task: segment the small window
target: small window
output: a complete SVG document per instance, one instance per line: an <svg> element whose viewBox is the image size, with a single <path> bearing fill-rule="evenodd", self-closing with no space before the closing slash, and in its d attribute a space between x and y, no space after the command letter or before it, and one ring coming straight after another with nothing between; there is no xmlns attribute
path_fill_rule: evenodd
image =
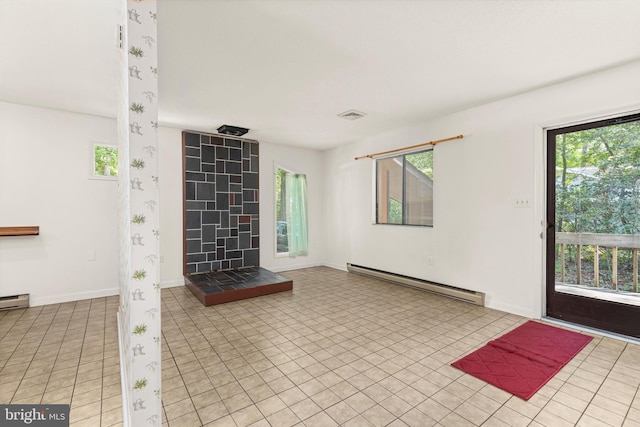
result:
<svg viewBox="0 0 640 427"><path fill-rule="evenodd" d="M118 174L118 149L116 146L103 144L94 144L93 149L93 176L100 178L115 178Z"/></svg>
<svg viewBox="0 0 640 427"><path fill-rule="evenodd" d="M376 222L380 224L416 225L427 226L433 226L433 149L376 160L377 199Z"/></svg>

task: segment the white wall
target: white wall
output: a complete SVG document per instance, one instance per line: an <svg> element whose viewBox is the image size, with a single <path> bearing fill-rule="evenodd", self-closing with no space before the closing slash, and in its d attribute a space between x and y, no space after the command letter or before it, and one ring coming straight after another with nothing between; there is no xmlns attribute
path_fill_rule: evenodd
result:
<svg viewBox="0 0 640 427"><path fill-rule="evenodd" d="M89 179L91 171L91 150L94 142L105 142L117 145L115 120L99 117L0 102L0 226L39 225L41 234L36 237L0 237L0 296L31 293L31 306L118 294L117 197L117 182ZM160 127L159 132L161 263L160 279L163 286L182 285L182 155L180 130ZM96 261L88 261L88 251L96 251Z"/></svg>
<svg viewBox="0 0 640 427"><path fill-rule="evenodd" d="M41 234L36 237L0 237L0 296L31 293L31 306L118 294L117 197L117 182L89 179L91 171L91 149L94 142L106 142L116 145L116 121L111 119L0 102L0 226L40 225ZM277 271L322 264L322 196L323 192L322 153L260 142L261 265ZM182 233L182 161L181 130L160 126L158 136L159 152L161 260L160 277L162 286L184 285L182 273L183 252ZM273 167L276 163L307 174L309 190L310 253L308 257L275 258L274 231ZM88 261L88 251L96 251L96 261Z"/></svg>
<svg viewBox="0 0 640 427"><path fill-rule="evenodd" d="M159 172L160 237L160 255L161 259L160 270L161 283L162 287L184 285L183 272L183 181L182 148L182 130L160 126L158 134Z"/></svg>
<svg viewBox="0 0 640 427"><path fill-rule="evenodd" d="M0 102L0 226L39 225L41 230L38 237L0 237L0 296L31 293L31 305L37 305L118 294L117 209L117 182L91 179L91 150L94 142L116 143L116 120ZM88 261L88 251L96 251L96 261Z"/></svg>
<svg viewBox="0 0 640 427"><path fill-rule="evenodd" d="M542 313L543 243L539 236L544 215L544 153L542 128L640 108L640 62L614 69L370 138L325 153L260 142L261 266L276 271L321 264L342 268L349 262L485 292L488 306L536 318ZM92 141L116 143L116 120L0 102L0 226L40 225L41 236L0 238L0 296L29 292L35 305L117 294L117 198L115 181L89 180ZM435 228L422 228L373 225L373 161L353 159L357 156L459 134L466 138L439 145L436 150ZM163 127L159 128L161 264L161 283L165 286L182 284L182 175L181 130ZM307 174L309 195L309 227L310 253L308 257L286 258L275 257L274 169L276 165ZM515 198L531 198L531 209L514 209ZM88 261L88 251L96 250L97 261ZM431 255L434 265L426 263Z"/></svg>
<svg viewBox="0 0 640 427"><path fill-rule="evenodd" d="M487 306L531 317L540 317L543 309L543 241L540 237L545 205L544 173L545 169L543 127L560 125L640 108L640 62L482 106L353 143L327 152L324 159L326 172L324 216L326 262L341 269L349 262L486 293ZM411 145L463 133L464 139L439 144L434 151L435 175L434 228L373 225L373 176L374 162L368 159L355 161L354 156ZM515 208L516 198L529 198L532 208ZM428 257L433 258L433 265L428 265Z"/></svg>

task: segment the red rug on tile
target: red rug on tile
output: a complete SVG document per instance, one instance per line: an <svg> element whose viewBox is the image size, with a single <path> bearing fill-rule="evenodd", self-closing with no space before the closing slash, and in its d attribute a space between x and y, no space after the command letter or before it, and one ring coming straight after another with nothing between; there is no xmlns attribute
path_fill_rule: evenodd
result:
<svg viewBox="0 0 640 427"><path fill-rule="evenodd" d="M529 399L593 339L589 336L532 321L527 322L452 364L455 367L517 396L525 400Z"/></svg>

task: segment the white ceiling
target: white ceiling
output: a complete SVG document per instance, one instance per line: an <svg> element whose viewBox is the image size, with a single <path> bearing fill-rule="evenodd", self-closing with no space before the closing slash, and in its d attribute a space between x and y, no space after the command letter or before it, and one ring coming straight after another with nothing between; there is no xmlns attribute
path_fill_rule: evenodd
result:
<svg viewBox="0 0 640 427"><path fill-rule="evenodd" d="M640 59L640 0L509 0L367 0L256 0L158 0L159 82L159 118L162 125L210 132L225 123L252 129L247 136L262 141L325 149L417 122ZM115 117L116 33L119 2L115 0L0 0L0 100L10 102ZM341 120L336 115L352 108L367 113L367 117L354 121Z"/></svg>

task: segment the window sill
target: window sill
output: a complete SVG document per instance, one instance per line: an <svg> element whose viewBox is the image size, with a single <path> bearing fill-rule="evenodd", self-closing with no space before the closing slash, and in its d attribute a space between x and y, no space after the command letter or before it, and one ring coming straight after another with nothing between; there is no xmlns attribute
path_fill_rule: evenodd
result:
<svg viewBox="0 0 640 427"><path fill-rule="evenodd" d="M90 180L107 181L117 181L118 177L116 176L96 175L92 175L88 177Z"/></svg>
<svg viewBox="0 0 640 427"><path fill-rule="evenodd" d="M392 226L411 227L431 228L435 227L433 226L435 225L431 225L407 224L403 224L383 223L372 223L372 225L377 226Z"/></svg>
<svg viewBox="0 0 640 427"><path fill-rule="evenodd" d="M276 253L275 258L293 258L302 257L306 257L309 255L298 255L292 256L288 253Z"/></svg>

